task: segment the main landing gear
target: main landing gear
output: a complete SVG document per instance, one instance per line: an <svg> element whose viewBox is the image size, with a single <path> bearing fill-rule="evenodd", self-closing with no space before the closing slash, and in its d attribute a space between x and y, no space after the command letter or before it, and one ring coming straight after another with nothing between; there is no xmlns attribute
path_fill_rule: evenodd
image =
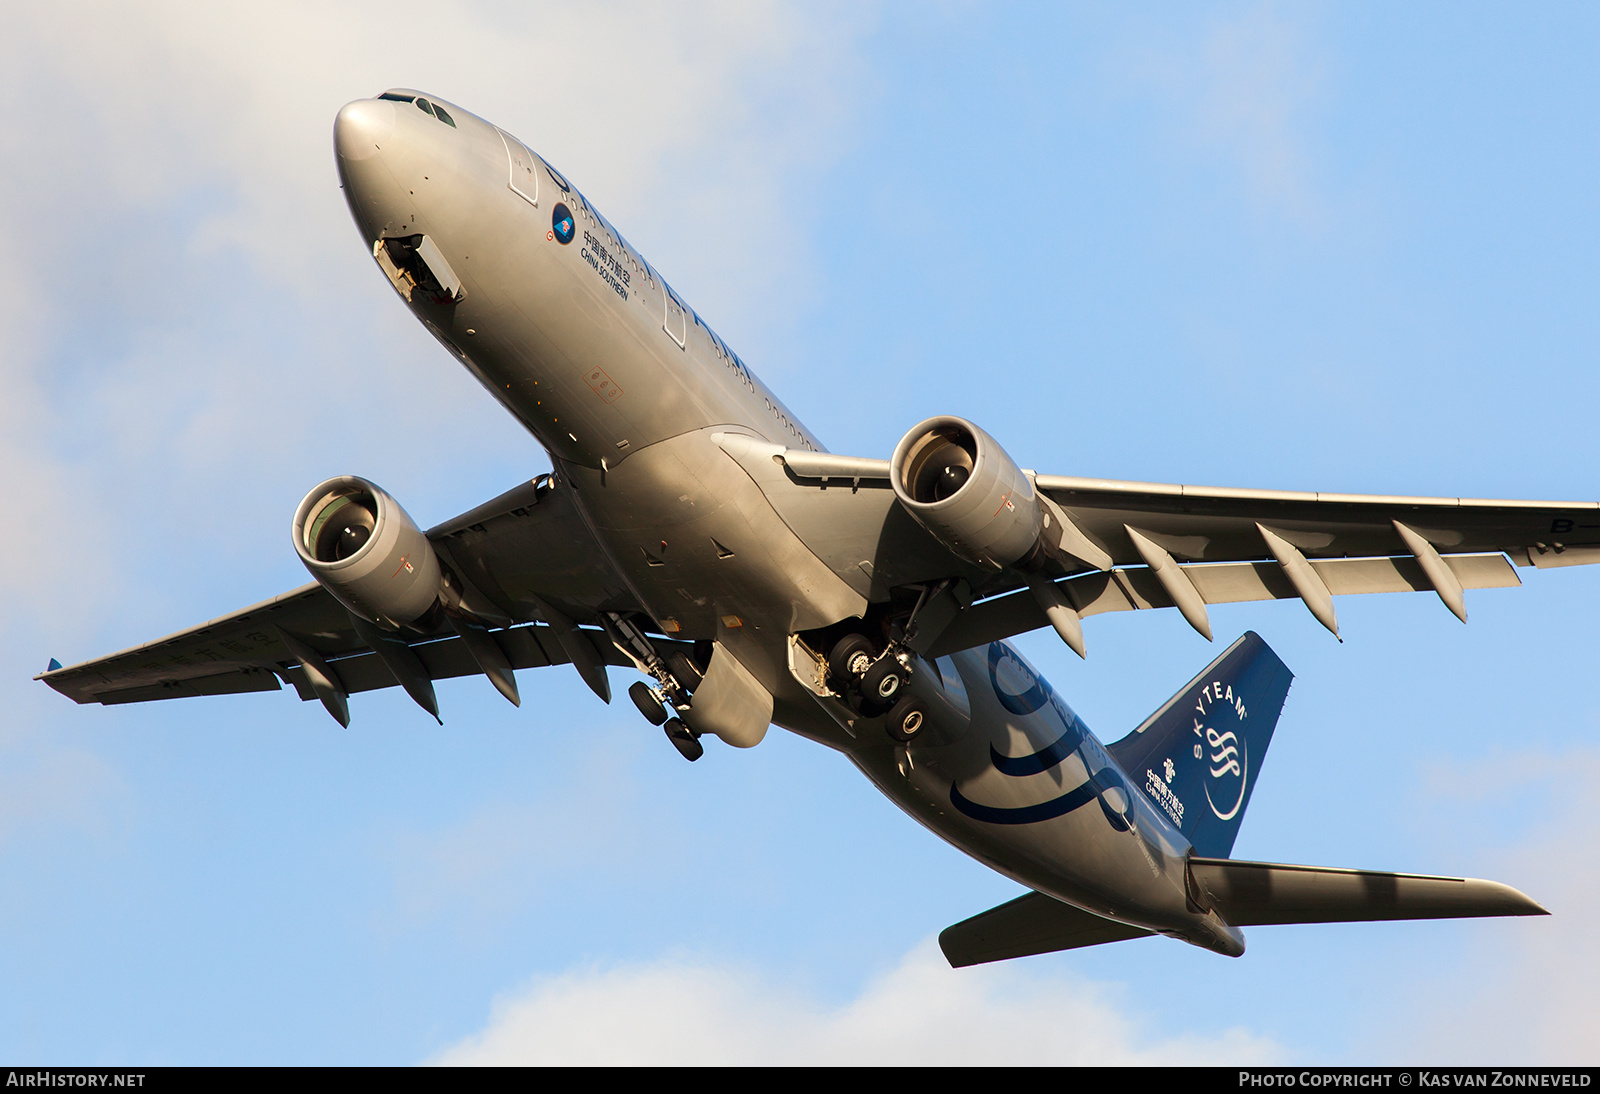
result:
<svg viewBox="0 0 1600 1094"><path fill-rule="evenodd" d="M926 722L926 712L921 703L908 693L912 670L912 655L892 643L880 654L875 654L873 644L862 634L849 634L838 640L828 658L830 682L850 706L869 716L887 713L884 725L889 736L898 743L909 744L921 734Z"/></svg>
<svg viewBox="0 0 1600 1094"><path fill-rule="evenodd" d="M668 739L683 757L693 763L705 753L699 735L676 713L689 707L691 694L703 681L703 672L694 660L681 651L675 650L662 657L647 636L627 618L615 613L608 613L605 622L614 643L631 657L639 668L655 678L654 684L638 681L629 686L628 696L643 716L652 724L663 728Z"/></svg>
<svg viewBox="0 0 1600 1094"><path fill-rule="evenodd" d="M667 737L681 755L691 762L698 760L705 752L697 734L679 717L669 717L667 706L668 700L661 687L652 687L641 680L632 684L628 690L629 696L644 717L654 725L663 727Z"/></svg>

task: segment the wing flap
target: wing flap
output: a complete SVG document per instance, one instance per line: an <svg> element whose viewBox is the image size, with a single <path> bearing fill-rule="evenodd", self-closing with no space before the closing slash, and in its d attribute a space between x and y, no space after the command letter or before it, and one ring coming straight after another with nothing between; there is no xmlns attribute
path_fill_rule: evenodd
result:
<svg viewBox="0 0 1600 1094"><path fill-rule="evenodd" d="M1035 597L1025 589L979 602L960 612L925 655L931 658L1051 625ZM1092 573L1057 582L1081 616L1174 606L1172 600L1153 572L1146 568L1119 568L1107 573ZM1194 563L1181 568L1208 604L1296 598L1300 595L1276 562ZM1310 563L1334 595L1433 590L1418 562L1411 556L1315 560ZM1501 554L1441 556L1466 589L1520 586L1520 581L1508 560Z"/></svg>
<svg viewBox="0 0 1600 1094"><path fill-rule="evenodd" d="M168 680L153 684L121 689L98 692L93 700L106 705L114 705L179 698L281 690L282 685L272 672L258 668L245 668L205 676Z"/></svg>
<svg viewBox="0 0 1600 1094"><path fill-rule="evenodd" d="M95 660L48 671L35 677L78 703L143 701L129 696L148 693L150 699L246 690L272 690L250 675L251 670L271 671L293 657L278 638L275 627L310 638L323 653L338 653L360 648L344 609L315 582L175 634ZM240 687L234 677L255 680L257 686ZM222 692L202 689L222 687Z"/></svg>
<svg viewBox="0 0 1600 1094"><path fill-rule="evenodd" d="M1549 912L1515 888L1493 881L1195 857L1189 861L1191 874L1218 914L1233 927L1278 924L1545 915Z"/></svg>
<svg viewBox="0 0 1600 1094"><path fill-rule="evenodd" d="M569 664L571 660L550 628L539 623L490 632L514 670ZM483 674L467 646L459 637L454 636L412 645L431 681ZM328 659L328 666L336 672L348 695L396 686L396 679L378 655L371 650L363 650L341 657ZM632 667L632 662L599 630L578 628L578 634L593 645L602 663L613 666ZM280 672L305 702L318 698L299 663L292 662ZM656 639L656 644L664 648L678 644Z"/></svg>
<svg viewBox="0 0 1600 1094"><path fill-rule="evenodd" d="M1125 524L1186 542L1185 556L1192 561L1229 561L1264 557L1257 522L1268 524L1311 557L1385 556L1403 547L1392 522L1401 520L1442 552L1466 553L1496 551L1556 558L1572 549L1600 545L1600 503L1368 495L1205 487L1040 475L1034 480L1038 489L1067 510L1082 528L1105 543L1120 564L1139 561L1122 528ZM1584 562L1600 561L1600 552L1591 552Z"/></svg>
<svg viewBox="0 0 1600 1094"><path fill-rule="evenodd" d="M940 947L953 968L1149 936L1154 932L1109 920L1064 903L1039 892L1032 892L946 928L939 936Z"/></svg>

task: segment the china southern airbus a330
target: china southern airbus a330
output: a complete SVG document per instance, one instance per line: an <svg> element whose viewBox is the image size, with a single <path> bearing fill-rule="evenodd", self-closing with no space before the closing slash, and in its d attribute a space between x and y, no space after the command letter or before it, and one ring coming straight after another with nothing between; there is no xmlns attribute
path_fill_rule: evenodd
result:
<svg viewBox="0 0 1600 1094"><path fill-rule="evenodd" d="M564 176L512 136L458 107L408 89L345 105L333 129L338 172L363 243L413 314L548 450L554 470L424 532L379 485L347 474L314 487L292 517L292 541L314 582L166 639L39 677L72 700L112 704L291 687L348 725L351 694L397 685L438 718L433 679L479 674L517 704L517 670L569 663L608 702L608 665L640 672L628 695L688 760L701 758L706 736L743 749L758 745L773 723L845 753L878 788L930 830L1033 892L945 930L940 943L956 966L1161 933L1230 956L1244 952L1242 927L1259 924L1544 914L1526 895L1494 882L1229 860L1292 675L1259 637L1248 632L1128 736L1104 746L1005 639L1047 625L1082 656L1086 615L1173 606L1209 640L1208 604L1297 598L1336 635L1335 595L1430 590L1464 622L1464 589L1518 585L1512 564L1545 567L1600 561L1600 505L1221 489L1066 477L1021 470L977 424L948 415L914 425L887 460L831 455Z"/></svg>

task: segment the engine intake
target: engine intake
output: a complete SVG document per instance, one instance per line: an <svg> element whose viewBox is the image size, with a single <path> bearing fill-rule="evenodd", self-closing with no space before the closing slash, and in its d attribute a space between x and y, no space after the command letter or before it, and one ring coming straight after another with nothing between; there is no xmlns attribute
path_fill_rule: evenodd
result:
<svg viewBox="0 0 1600 1094"><path fill-rule="evenodd" d="M895 494L914 518L955 554L978 565L997 570L1022 563L1026 568L1040 552L1043 513L1031 481L993 438L971 422L952 416L930 418L911 429L899 442L892 457L890 477Z"/></svg>
<svg viewBox="0 0 1600 1094"><path fill-rule="evenodd" d="M307 495L296 511L292 532L295 549L311 574L350 611L370 621L393 628L416 621L432 609L444 586L440 563L429 541L395 499L369 480L343 475L320 484Z"/></svg>

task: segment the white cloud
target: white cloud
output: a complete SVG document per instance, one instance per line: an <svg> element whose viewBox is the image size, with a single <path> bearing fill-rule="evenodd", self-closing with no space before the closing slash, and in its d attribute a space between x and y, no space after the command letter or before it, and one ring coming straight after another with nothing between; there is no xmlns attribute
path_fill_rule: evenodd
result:
<svg viewBox="0 0 1600 1094"><path fill-rule="evenodd" d="M402 311L356 240L335 177L330 126L340 104L397 84L429 87L515 131L558 162L707 314L776 342L805 296L805 206L790 200L799 164L829 158L851 107L862 17L785 3L622 4L308 3L244 6L156 0L114 5L68 1L58 5L3 4L7 33L0 37L0 93L11 106L0 134L0 226L10 255L0 283L0 482L7 501L0 551L0 587L61 627L121 599L113 586L151 552L207 555L242 572L272 527L274 558L285 558L279 532L300 490L332 471L361 470L399 489L411 478L450 483L454 453L416 438L493 437L509 462L537 460L536 447ZM452 497L440 507L410 502L436 520L479 499ZM799 270L798 288L773 289Z"/></svg>
<svg viewBox="0 0 1600 1094"><path fill-rule="evenodd" d="M341 104L398 84L428 87L508 127L556 160L602 207L668 273L724 294L720 307L781 329L795 294L754 300L765 282L805 263L804 232L787 197L795 163L828 155L841 112L849 110L858 16L830 26L827 15L794 3L602 4L417 2L223 5L162 0L44 5L0 1L0 96L9 105L0 140L0 228L9 254L0 275L0 593L11 607L0 633L12 719L34 727L68 716L68 704L26 678L55 653L68 663L170 632L299 582L286 528L299 492L335 471L369 473L399 493L425 523L478 502L460 480L503 464L516 470L485 495L538 468L537 445L404 313L357 240L336 181L330 126ZM0 738L0 837L74 817L100 826L97 800L115 780L101 760L33 730ZM400 887L412 919L444 914L405 880L484 874L425 846ZM462 838L508 818L488 816Z"/></svg>
<svg viewBox="0 0 1600 1094"><path fill-rule="evenodd" d="M579 755L567 770L568 778L556 787L542 787L517 800L498 799L473 808L467 815L432 829L410 829L388 834L374 852L392 861L396 901L380 922L382 930L399 935L440 921L480 938L516 926L517 914L563 888L595 861L605 861L617 868L648 869L647 857L659 850L651 841L671 822L640 816L632 766L641 748L637 733L597 724L587 727L601 745Z"/></svg>
<svg viewBox="0 0 1600 1094"><path fill-rule="evenodd" d="M1472 931L1460 967L1473 970L1472 977L1442 975L1425 991L1406 991L1387 1035L1393 1039L1390 1054L1396 1058L1491 1064L1530 1063L1592 1065L1600 1054L1594 1032L1600 1028L1600 995L1593 976L1600 963L1600 870L1592 850L1600 843L1600 748L1580 748L1557 754L1498 758L1440 773L1432 782L1467 802L1511 796L1529 803L1529 832L1486 861L1485 874L1519 887L1550 910L1552 916L1513 921L1490 921Z"/></svg>
<svg viewBox="0 0 1600 1094"><path fill-rule="evenodd" d="M644 964L587 967L541 977L495 1001L487 1027L435 1056L438 1064L800 1064L1219 1064L1274 1063L1302 1054L1246 1027L1210 1035L1183 1031L1188 1024L1139 1014L1138 994L1026 960L952 971L930 941L844 1002L826 1001L755 968L711 959L675 957ZM1529 758L1497 758L1430 775L1430 796L1470 806L1486 797L1526 799L1532 820L1525 833L1511 835L1496 855L1475 854L1476 873L1517 885L1551 910L1552 916L1467 925L1456 949L1435 947L1437 965L1400 964L1371 974L1383 990L1350 1017L1345 1052L1357 1063L1430 1061L1458 1064L1593 1064L1600 1007L1591 972L1600 965L1600 876L1589 850L1600 842L1600 748Z"/></svg>
<svg viewBox="0 0 1600 1094"><path fill-rule="evenodd" d="M129 807L127 789L121 778L102 758L81 748L49 747L28 731L9 726L0 738L5 747L0 750L0 850L30 842L36 844L70 830L96 838L111 836Z"/></svg>
<svg viewBox="0 0 1600 1094"><path fill-rule="evenodd" d="M1034 975L1026 965L1013 963L952 970L931 941L911 952L896 969L866 985L855 999L833 1006L772 982L748 968L686 960L666 960L642 966L585 969L539 980L495 1003L488 1028L439 1054L431 1063L449 1065L608 1064L814 1064L991 1065L1060 1064L1226 1064L1274 1062L1286 1054L1271 1040L1237 1028L1216 1036L1148 1037L1117 1000L1114 988L1071 977Z"/></svg>
<svg viewBox="0 0 1600 1094"><path fill-rule="evenodd" d="M334 175L330 124L340 104L397 85L424 87L489 117L554 159L627 229L636 214L681 247L721 259L704 264L731 291L761 269L736 256L762 246L780 267L801 245L785 199L794 166L834 155L859 76L853 42L869 25L861 16L776 3L625 4L469 4L398 2L382 5L287 3L255 7L150 0L126 5L9 6L7 44L0 46L9 98L28 107L13 111L2 148L30 169L4 189L30 188L34 202L16 226L37 223L39 201L62 213L48 218L53 241L100 208L172 200L197 187L220 186L226 196L193 241L199 251L234 246L309 300L320 294L327 254L355 248ZM663 209L663 198L688 198L698 207Z"/></svg>
<svg viewBox="0 0 1600 1094"><path fill-rule="evenodd" d="M1287 14L1275 3L1259 3L1239 13L1209 18L1199 32L1183 38L1166 27L1155 29L1124 62L1134 84L1157 94L1170 111L1183 140L1190 145L1213 150L1239 173L1252 195L1270 209L1313 224L1319 215L1319 200L1313 188L1306 114L1316 98L1322 67L1304 28L1305 14L1297 10Z"/></svg>

